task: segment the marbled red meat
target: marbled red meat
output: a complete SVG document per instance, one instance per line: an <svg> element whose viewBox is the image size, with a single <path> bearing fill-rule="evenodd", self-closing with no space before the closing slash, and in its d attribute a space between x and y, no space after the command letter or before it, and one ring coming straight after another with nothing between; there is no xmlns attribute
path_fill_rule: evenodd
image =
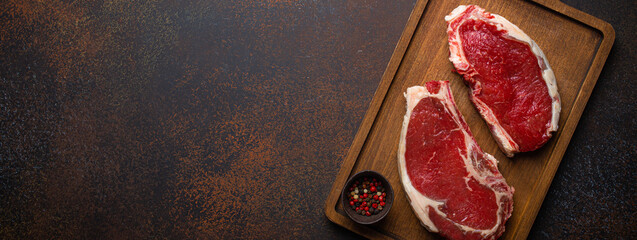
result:
<svg viewBox="0 0 637 240"><path fill-rule="evenodd" d="M398 161L401 180L413 210L423 225L432 232L438 232L449 239L496 239L504 232L505 222L510 216L513 209L513 188L509 187L497 168L497 160L492 156L483 152L477 144L469 128L454 102L448 81L427 82L425 87L417 86L408 88L406 93L407 109L403 124L398 153Z"/></svg>
<svg viewBox="0 0 637 240"><path fill-rule="evenodd" d="M535 150L545 144L557 128L560 110L560 100L554 75L544 55L536 43L517 27L499 15L489 13L474 5L460 6L444 19L448 22L450 57L458 73L463 74L466 84L472 89L470 98L488 125L494 137L505 154L510 157L515 153Z"/></svg>

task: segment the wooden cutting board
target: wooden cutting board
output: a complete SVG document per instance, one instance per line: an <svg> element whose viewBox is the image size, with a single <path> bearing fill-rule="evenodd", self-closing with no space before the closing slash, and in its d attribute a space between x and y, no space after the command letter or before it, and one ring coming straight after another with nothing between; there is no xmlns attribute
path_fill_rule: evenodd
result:
<svg viewBox="0 0 637 240"><path fill-rule="evenodd" d="M614 41L614 31L609 24L566 5L556 0L537 0L533 1L509 0L458 1L454 0L419 0L415 6L360 127L348 152L326 202L325 214L333 222L368 238L423 239L439 238L439 235L430 233L422 226L410 207L399 179L397 164L397 149L406 104L403 94L408 87L435 80L449 80L458 107L464 116L478 143L484 151L493 155L499 160L499 169L509 184L515 188L513 214L506 224L506 231L501 239L524 239L528 235L545 196ZM468 98L468 89L458 74L452 72L453 66L448 59L449 51L444 17L459 5L476 4L493 13L499 14L518 26L538 44L545 54L555 73L562 102L562 110L559 122L559 130L545 146L535 152L516 154L515 158L508 158L499 150L486 125ZM394 206L384 220L372 226L359 225L349 219L339 203L340 192L347 179L352 175L363 170L374 170L386 176L395 190Z"/></svg>

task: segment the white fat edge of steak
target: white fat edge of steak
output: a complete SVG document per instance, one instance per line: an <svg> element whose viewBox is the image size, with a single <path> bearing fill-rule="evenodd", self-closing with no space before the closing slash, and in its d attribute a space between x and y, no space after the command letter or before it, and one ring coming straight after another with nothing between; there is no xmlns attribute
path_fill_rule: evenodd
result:
<svg viewBox="0 0 637 240"><path fill-rule="evenodd" d="M482 185L489 186L493 191L495 195L498 208L497 213L497 221L491 229L477 229L465 226L447 219L456 226L466 232L478 232L485 237L493 234L497 231L503 220L501 215L504 210L501 201L506 195L512 195L512 192L504 192L496 191L492 186L501 182L500 181L490 182L487 177L494 175L488 170L479 173L473 165L470 157L479 147L471 136L463 127L464 118L458 111L453 101L453 97L450 93L448 82L443 82L440 87L439 92L435 94L429 92L425 87L419 86L409 87L404 95L407 102L407 107L402 128L398 152L399 173L409 201L412 208L424 227L432 232L439 232L438 227L434 225L429 216L429 205L433 208L439 216L446 218L446 214L440 211L438 207L445 203L428 198L421 193L411 184L411 180L407 173L405 160L406 144L406 136L412 111L422 98L435 98L440 100L445 106L445 110L452 115L454 120L457 124L465 139L466 155L462 156L468 175L464 177L467 188L472 189L468 186L468 182L472 177ZM497 161L492 155L483 152L485 158L497 167ZM510 191L514 191L512 187Z"/></svg>
<svg viewBox="0 0 637 240"><path fill-rule="evenodd" d="M491 13L486 13L484 9L477 6L476 7L483 16L470 15L470 19L477 20L481 20L496 26L498 30L504 30L512 38L529 45L532 51L537 58L538 64L542 70L542 77L546 84L549 95L552 100L552 113L551 120L547 129L547 134L551 135L551 132L557 131L561 107L561 100L559 95L555 76L544 53L534 41L518 27L500 15ZM481 105L478 109L482 112L484 111L484 116L489 116L487 120L494 124L492 131L495 138L499 139L498 143L508 157L512 157L515 152L517 152L518 147L506 131L501 126L489 108L480 101ZM449 42L450 50L450 55L449 59L457 69L465 71L469 69L469 64L461 48L462 48L458 31L454 31L449 23L447 31L455 33L455 42ZM445 21L451 22L465 12L469 6L465 5L460 5L452 11L449 15L445 16ZM491 19L487 18L489 15L494 17ZM463 25L461 21L457 26ZM477 105L479 101L475 101Z"/></svg>

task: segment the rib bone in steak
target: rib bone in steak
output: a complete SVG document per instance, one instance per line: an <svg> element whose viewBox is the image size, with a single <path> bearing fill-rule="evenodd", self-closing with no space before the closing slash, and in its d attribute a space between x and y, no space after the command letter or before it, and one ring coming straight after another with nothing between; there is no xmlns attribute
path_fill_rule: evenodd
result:
<svg viewBox="0 0 637 240"><path fill-rule="evenodd" d="M454 65L458 73L463 75L466 83L471 89L470 98L488 125L494 137L505 154L511 158L514 153L536 150L547 142L553 132L557 130L560 111L560 100L554 74L545 56L536 43L515 25L499 15L486 12L476 5L464 6L460 5L446 17L450 51L450 60Z"/></svg>
<svg viewBox="0 0 637 240"><path fill-rule="evenodd" d="M508 185L498 170L496 159L480 149L462 116L458 110L452 97L448 81L427 82L425 87L417 86L408 88L405 94L407 102L407 110L404 118L398 152L398 161L401 180L413 210L422 223L429 231L438 232L449 239L496 239L504 232L505 224L513 209L513 188Z"/></svg>

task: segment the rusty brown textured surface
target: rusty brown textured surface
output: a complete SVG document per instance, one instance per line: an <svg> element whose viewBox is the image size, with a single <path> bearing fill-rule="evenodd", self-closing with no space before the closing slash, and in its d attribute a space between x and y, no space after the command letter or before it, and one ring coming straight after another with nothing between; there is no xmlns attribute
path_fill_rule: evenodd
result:
<svg viewBox="0 0 637 240"><path fill-rule="evenodd" d="M324 200L416 0L326 1L269 0L265 1L3 1L0 5L0 203L0 238L124 239L131 238L233 238L250 239L313 238L325 239L357 237L348 231L330 223L323 215ZM610 2L599 8L572 0L573 5L612 23L618 33L615 45L551 189L532 232L532 238L606 235L610 237L635 235L635 156L635 85L628 77L635 75L635 29L627 19L635 20L635 7L622 1ZM629 131L606 129L598 126L618 126ZM627 5L616 11L613 4Z"/></svg>

